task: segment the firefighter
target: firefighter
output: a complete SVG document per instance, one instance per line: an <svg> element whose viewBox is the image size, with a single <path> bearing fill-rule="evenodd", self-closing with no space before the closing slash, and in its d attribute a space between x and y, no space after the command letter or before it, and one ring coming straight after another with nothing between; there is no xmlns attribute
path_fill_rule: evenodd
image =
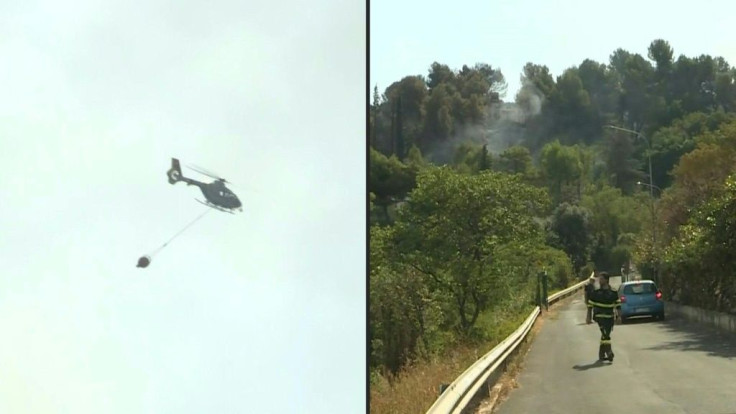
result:
<svg viewBox="0 0 736 414"><path fill-rule="evenodd" d="M595 289L595 285L596 279L592 274L588 279L588 283L585 285L584 292L584 303L587 305L590 295ZM591 317L592 308L586 306L586 320L590 321Z"/></svg>
<svg viewBox="0 0 736 414"><path fill-rule="evenodd" d="M610 287L609 282L609 274L606 272L601 272L599 276L599 282L600 288L592 292L589 297L587 303L587 307L592 310L593 318L598 325L601 332L601 339L599 349L599 361L607 360L612 362L614 355L611 344L611 335L620 305L620 300L617 292ZM586 323L591 323L591 317L589 312L586 319Z"/></svg>

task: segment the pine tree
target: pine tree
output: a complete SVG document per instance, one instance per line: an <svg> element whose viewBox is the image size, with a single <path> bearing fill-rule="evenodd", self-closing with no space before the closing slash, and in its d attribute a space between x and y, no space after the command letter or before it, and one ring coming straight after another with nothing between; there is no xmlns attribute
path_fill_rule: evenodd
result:
<svg viewBox="0 0 736 414"><path fill-rule="evenodd" d="M400 161L403 161L405 156L405 144L403 134L403 119L402 112L401 97L398 97L397 101L396 118L396 152L398 157Z"/></svg>
<svg viewBox="0 0 736 414"><path fill-rule="evenodd" d="M378 126L378 114L380 103L380 97L379 99L377 84L374 88L373 98L373 102L371 110L372 114L372 122L369 140L369 145L374 146L376 145L376 137Z"/></svg>
<svg viewBox="0 0 736 414"><path fill-rule="evenodd" d="M484 144L483 146L480 160L479 171L483 171L488 169L488 155L487 144Z"/></svg>

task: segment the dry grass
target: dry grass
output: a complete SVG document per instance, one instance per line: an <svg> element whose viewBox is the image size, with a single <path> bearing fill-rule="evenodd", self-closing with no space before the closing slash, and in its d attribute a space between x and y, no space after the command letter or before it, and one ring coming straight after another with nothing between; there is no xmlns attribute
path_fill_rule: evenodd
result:
<svg viewBox="0 0 736 414"><path fill-rule="evenodd" d="M479 325L485 325L487 330L492 332L493 339L486 342L481 345L465 345L455 348L442 356L436 356L428 361L419 361L405 368L392 380L380 376L370 387L370 413L381 414L401 414L424 413L428 410L438 397L441 384L449 384L453 381L472 364L515 330L528 314L516 316L499 312L493 315L485 315L479 321Z"/></svg>
<svg viewBox="0 0 736 414"><path fill-rule="evenodd" d="M491 349L494 345L479 347L465 347L454 350L443 358L434 358L430 361L420 362L405 369L390 384L387 378L379 377L378 381L370 387L370 413L383 414L400 414L425 413L439 396L440 383L449 384L475 361Z"/></svg>
<svg viewBox="0 0 736 414"><path fill-rule="evenodd" d="M528 315L526 313L519 318L514 318L509 315L499 316L486 323L495 325L494 340L479 346L466 345L455 349L440 357L434 357L429 361L419 361L405 368L391 381L387 378L380 376L370 386L370 414L423 414L430 408L439 395L440 384L449 384L479 358L488 352L503 339L513 332ZM552 305L548 312L544 310L532 328L529 335L513 358L509 361L506 370L497 383L502 385L500 389L499 402L505 398L510 390L516 387L516 378L523 366L523 362L536 334L542 327L545 319L555 319L558 313L557 308L571 299L566 298ZM489 407L485 411L481 402L480 412L489 412L494 407Z"/></svg>

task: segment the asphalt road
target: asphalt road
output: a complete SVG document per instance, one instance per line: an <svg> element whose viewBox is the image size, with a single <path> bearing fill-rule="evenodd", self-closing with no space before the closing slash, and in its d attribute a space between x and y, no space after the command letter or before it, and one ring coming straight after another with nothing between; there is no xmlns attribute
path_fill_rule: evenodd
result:
<svg viewBox="0 0 736 414"><path fill-rule="evenodd" d="M615 326L611 336L615 358L613 362L596 362L600 332L596 324L585 325L585 307L580 294L558 309L556 315L545 321L534 341L524 362L524 368L517 378L518 388L511 390L507 399L499 404L494 412L502 414L543 413L578 413L593 414L624 413L663 414L692 413L717 414L736 413L736 335L719 334L713 329L670 316L664 321L642 320Z"/></svg>

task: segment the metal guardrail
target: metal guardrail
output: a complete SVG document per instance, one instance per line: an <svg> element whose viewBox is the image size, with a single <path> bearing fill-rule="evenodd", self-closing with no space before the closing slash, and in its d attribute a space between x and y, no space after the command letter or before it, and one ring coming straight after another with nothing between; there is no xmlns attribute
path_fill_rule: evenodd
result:
<svg viewBox="0 0 736 414"><path fill-rule="evenodd" d="M584 287L587 282L587 280L581 282L566 289L549 296L548 301L550 304L555 302L562 298L566 297L583 287Z"/></svg>
<svg viewBox="0 0 736 414"><path fill-rule="evenodd" d="M490 375L504 362L506 358L526 336L540 312L541 307L537 306L527 319L518 329L472 365L455 380L439 397L427 412L428 414L443 413L461 413Z"/></svg>
<svg viewBox="0 0 736 414"><path fill-rule="evenodd" d="M538 305L519 328L474 363L459 376L444 391L426 413L429 414L461 413L470 402L492 374L498 371L509 355L515 351L518 346L526 337L541 311ZM548 303L551 304L575 292L586 284L586 280L554 294L548 297Z"/></svg>

